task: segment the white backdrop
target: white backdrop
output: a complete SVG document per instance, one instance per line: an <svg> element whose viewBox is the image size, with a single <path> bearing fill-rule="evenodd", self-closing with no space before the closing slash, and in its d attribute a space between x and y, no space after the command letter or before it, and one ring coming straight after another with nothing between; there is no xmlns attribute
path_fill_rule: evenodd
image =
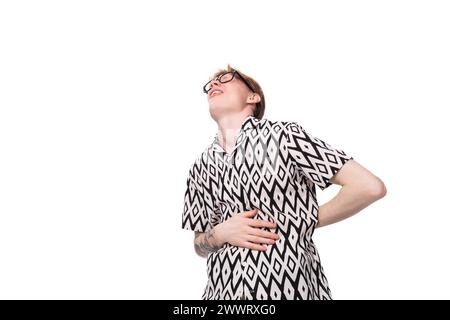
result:
<svg viewBox="0 0 450 320"><path fill-rule="evenodd" d="M256 79L265 91L267 119L296 121L314 135L347 152L386 183L387 195L350 219L316 230L314 238L335 299L448 299L450 282L448 185L449 181L447 111L450 106L450 7L447 1L276 1L163 1L3 1L0 8L0 299L199 299L206 283L206 260L197 256L193 248L193 232L181 229L184 190L189 166L212 140L218 127L209 115L207 100L201 89L211 74L228 63ZM317 189L320 204L335 196L340 186L334 185L324 191Z"/></svg>

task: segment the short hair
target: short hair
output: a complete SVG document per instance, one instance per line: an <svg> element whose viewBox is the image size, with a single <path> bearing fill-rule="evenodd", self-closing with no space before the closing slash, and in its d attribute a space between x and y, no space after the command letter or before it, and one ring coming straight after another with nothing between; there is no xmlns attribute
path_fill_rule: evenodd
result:
<svg viewBox="0 0 450 320"><path fill-rule="evenodd" d="M253 116L261 120L263 116L265 111L265 100L263 91L261 87L256 80L237 69L232 67L228 64L226 69L220 69L216 72L214 74L212 78L214 79L215 78L219 75L228 72L237 71L251 86L255 92L256 93L260 96L260 102L256 103L256 107Z"/></svg>

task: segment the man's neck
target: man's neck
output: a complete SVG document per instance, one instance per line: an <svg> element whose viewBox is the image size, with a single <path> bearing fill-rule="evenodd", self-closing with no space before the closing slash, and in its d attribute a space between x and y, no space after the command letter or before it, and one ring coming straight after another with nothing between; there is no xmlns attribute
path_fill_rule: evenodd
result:
<svg viewBox="0 0 450 320"><path fill-rule="evenodd" d="M228 153L230 153L235 145L238 134L243 122L247 117L252 115L247 113L242 114L228 115L216 120L218 127L218 141L222 148Z"/></svg>

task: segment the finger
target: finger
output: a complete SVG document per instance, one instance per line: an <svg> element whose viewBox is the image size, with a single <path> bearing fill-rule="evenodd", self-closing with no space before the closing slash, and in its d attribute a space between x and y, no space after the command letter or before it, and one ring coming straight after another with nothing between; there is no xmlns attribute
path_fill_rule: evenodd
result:
<svg viewBox="0 0 450 320"><path fill-rule="evenodd" d="M266 238L252 235L248 235L247 238L247 240L253 243L260 244L267 244L271 245L275 243L275 240L273 239Z"/></svg>
<svg viewBox="0 0 450 320"><path fill-rule="evenodd" d="M276 227L276 223L271 222L266 220L256 219L250 219L248 225L253 226L251 227L256 227L260 228L265 227L270 228L274 228Z"/></svg>
<svg viewBox="0 0 450 320"><path fill-rule="evenodd" d="M251 235L253 235L261 237L268 238L276 240L280 239L280 236L276 233L267 231L252 227L249 232L250 232Z"/></svg>
<svg viewBox="0 0 450 320"><path fill-rule="evenodd" d="M262 245L257 244L250 242L244 242L243 246L250 249L255 250L262 251L266 251L267 249L268 248Z"/></svg>
<svg viewBox="0 0 450 320"><path fill-rule="evenodd" d="M242 212L242 216L247 217L253 217L255 214L256 216L257 210L256 208L248 211L246 211Z"/></svg>

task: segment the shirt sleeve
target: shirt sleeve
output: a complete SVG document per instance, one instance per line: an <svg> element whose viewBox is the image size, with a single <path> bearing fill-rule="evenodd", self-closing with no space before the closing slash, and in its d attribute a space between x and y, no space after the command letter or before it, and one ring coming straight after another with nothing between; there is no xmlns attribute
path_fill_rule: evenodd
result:
<svg viewBox="0 0 450 320"><path fill-rule="evenodd" d="M286 129L287 149L288 155L294 162L299 170L303 172L308 179L323 190L332 184L330 180L344 165L349 160L354 159L352 156L348 155L343 151L332 146L323 140L312 135L296 122L287 122Z"/></svg>
<svg viewBox="0 0 450 320"><path fill-rule="evenodd" d="M206 209L204 198L203 190L200 184L196 179L195 170L196 167L195 164L190 168L186 184L186 188L184 198L184 207L182 215L182 223L181 227L184 229L202 232L208 231L211 227L208 211Z"/></svg>

